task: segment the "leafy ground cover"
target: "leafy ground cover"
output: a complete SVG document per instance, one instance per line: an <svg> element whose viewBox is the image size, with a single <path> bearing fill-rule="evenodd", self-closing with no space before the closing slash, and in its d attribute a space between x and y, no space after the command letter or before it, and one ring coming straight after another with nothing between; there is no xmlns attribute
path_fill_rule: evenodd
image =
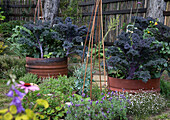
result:
<svg viewBox="0 0 170 120"><path fill-rule="evenodd" d="M6 85L6 80L2 79L0 79L0 109L2 109L6 107L7 107L11 100L12 99L9 99L6 95L6 94L9 90L9 86Z"/></svg>

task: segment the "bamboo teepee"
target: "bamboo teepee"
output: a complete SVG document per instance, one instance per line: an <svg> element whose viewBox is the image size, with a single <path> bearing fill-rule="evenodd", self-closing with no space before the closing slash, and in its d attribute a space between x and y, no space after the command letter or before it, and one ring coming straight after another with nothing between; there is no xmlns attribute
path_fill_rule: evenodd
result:
<svg viewBox="0 0 170 120"><path fill-rule="evenodd" d="M93 76L92 74L94 66L93 67L95 60L96 55L95 57L94 55L94 60L92 56L93 51L94 39L94 35L96 40L95 42L96 46L95 44L95 56L96 54L96 48L97 44L98 46L99 51L98 49L99 55L98 53L99 70L100 86L100 90L102 90L101 79L101 71L100 67L101 69L100 62L100 38L102 41L103 55L103 59L104 75L104 81L106 86L106 72L105 63L106 65L105 60L105 54L103 34L103 24L102 7L102 0L96 0L95 3L92 14L91 15L91 19L89 24L88 31L85 42L83 54L82 60L82 64L84 62L84 58L85 50L87 42L87 41L89 34L89 30L90 32L90 36L88 46L88 50L86 60L86 65L84 79L82 94L84 91L85 81L87 69L88 64L89 60L89 54L91 54L90 57L90 69L91 69L90 73L91 77L90 82L90 96L92 99L92 80ZM97 17L97 27L96 31L95 31L95 27L96 19ZM91 51L90 53L90 49L91 47ZM91 32L90 30L91 27ZM95 32L95 34L93 33Z"/></svg>

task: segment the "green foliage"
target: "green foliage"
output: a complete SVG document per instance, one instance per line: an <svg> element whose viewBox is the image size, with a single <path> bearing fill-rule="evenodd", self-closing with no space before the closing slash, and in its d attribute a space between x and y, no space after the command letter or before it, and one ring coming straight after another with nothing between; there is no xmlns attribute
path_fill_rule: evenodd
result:
<svg viewBox="0 0 170 120"><path fill-rule="evenodd" d="M69 57L69 63L80 63L81 61L81 57L77 55L72 55L70 56Z"/></svg>
<svg viewBox="0 0 170 120"><path fill-rule="evenodd" d="M70 77L68 78L65 76L58 76L58 79L53 78L49 78L43 79L39 85L40 90L32 93L28 93L28 95L26 99L24 99L24 106L27 107L32 107L32 103L35 104L37 98L43 99L48 101L49 105L50 106L46 109L43 109L41 106L34 110L40 112L44 115L44 119L58 119L63 117L66 112L64 105L65 101L69 101L69 96L71 96L72 92L73 91L72 86L74 83L75 78L74 77ZM27 99L30 101L29 103L25 100Z"/></svg>
<svg viewBox="0 0 170 120"><path fill-rule="evenodd" d="M99 50L99 46L97 44L96 49L96 58L98 58L100 53L100 58L103 58L103 51L102 42L100 42L100 52ZM92 56L94 57L95 55L95 48L93 48ZM105 52L109 49L105 48ZM91 49L90 50L91 52Z"/></svg>
<svg viewBox="0 0 170 120"><path fill-rule="evenodd" d="M154 118L154 120L168 120L169 119L169 115L170 113L166 113L159 115Z"/></svg>
<svg viewBox="0 0 170 120"><path fill-rule="evenodd" d="M26 62L25 59L22 59L17 57L5 55L1 55L0 58L0 78L9 78L9 75L12 74L16 75L16 77L17 79L22 76L24 76L26 72L25 67Z"/></svg>
<svg viewBox="0 0 170 120"><path fill-rule="evenodd" d="M6 38L9 37L13 34L13 28L14 28L19 25L19 26L24 24L25 22L26 21L14 20L13 21L5 22L1 23L0 26L0 33L1 33L4 35L2 36Z"/></svg>
<svg viewBox="0 0 170 120"><path fill-rule="evenodd" d="M85 62L82 66L81 64L77 67L75 67L75 69L73 73L73 75L76 79L75 82L74 89L79 91L79 94L81 94L83 87L85 72L86 66ZM85 83L84 88L84 93L88 92L90 89L89 90L91 77L90 72L90 67L88 67L86 73Z"/></svg>
<svg viewBox="0 0 170 120"><path fill-rule="evenodd" d="M101 92L98 85L97 84L93 84L92 89L92 100L95 101L96 101L101 97L101 93L105 91L101 90L103 91ZM89 97L90 95L90 91L86 94L88 94Z"/></svg>
<svg viewBox="0 0 170 120"><path fill-rule="evenodd" d="M50 54L44 55L44 58L50 58L53 53L52 52L48 53Z"/></svg>
<svg viewBox="0 0 170 120"><path fill-rule="evenodd" d="M62 93L66 94L64 95L70 94L68 95L72 94L73 89L72 85L73 87L75 83L73 82L77 79L75 77L71 77L67 78L67 76L58 76L57 84L58 86L56 89Z"/></svg>
<svg viewBox="0 0 170 120"><path fill-rule="evenodd" d="M160 89L162 90L159 92L167 98L170 99L170 82L168 81L166 81L162 79L160 81Z"/></svg>
<svg viewBox="0 0 170 120"><path fill-rule="evenodd" d="M19 81L22 81L26 83L30 83L39 84L41 81L41 79L38 79L38 76L36 74L28 73L26 74L22 77L19 78Z"/></svg>
<svg viewBox="0 0 170 120"><path fill-rule="evenodd" d="M114 18L110 18L110 22L108 24L108 30L105 35L103 39L104 41L110 31L112 31L116 29L116 28L119 24L119 15L116 19Z"/></svg>
<svg viewBox="0 0 170 120"><path fill-rule="evenodd" d="M167 106L167 100L166 102L165 98L158 94L151 93L147 93L143 92L144 93L131 94L129 94L129 100L131 103L130 105L129 103L128 110L128 114L131 115L139 117L137 118L142 118L144 116L146 117L147 116L159 113L160 112Z"/></svg>
<svg viewBox="0 0 170 120"><path fill-rule="evenodd" d="M46 110L49 106L49 105L47 101L42 99L40 99L36 100L36 102L37 104L43 106Z"/></svg>
<svg viewBox="0 0 170 120"><path fill-rule="evenodd" d="M170 65L170 61L168 59L170 55L170 44L168 40L170 40L170 28L166 26L162 25L162 23L158 23L158 19L155 20L157 21L151 20L153 21L149 21L149 25L148 26L144 31L144 38L153 37L157 38L155 39L157 40L152 43L154 44L158 44L162 45L162 47L159 51L159 53L163 58L167 60L167 63L164 64L165 69L170 73L170 68L168 66Z"/></svg>
<svg viewBox="0 0 170 120"><path fill-rule="evenodd" d="M31 32L29 30L22 26L16 26L16 27L12 29L13 33L10 37L6 39L10 47L9 47L11 52L12 51L13 51L15 55L22 57L23 57L27 56L25 55L28 54L29 50L28 52L26 48L25 50L24 47L20 44L17 42L23 37L25 36L21 34L21 30L24 30L31 34ZM34 50L33 51L34 53Z"/></svg>
<svg viewBox="0 0 170 120"><path fill-rule="evenodd" d="M0 20L4 20L5 18L5 16L1 15L5 12L3 11L0 11ZM1 6L0 9L1 10Z"/></svg>
<svg viewBox="0 0 170 120"><path fill-rule="evenodd" d="M60 3L60 11L61 11L60 15L65 18L70 17L72 20L73 18L73 22L75 22L77 19L79 15L79 13L78 0L62 0Z"/></svg>

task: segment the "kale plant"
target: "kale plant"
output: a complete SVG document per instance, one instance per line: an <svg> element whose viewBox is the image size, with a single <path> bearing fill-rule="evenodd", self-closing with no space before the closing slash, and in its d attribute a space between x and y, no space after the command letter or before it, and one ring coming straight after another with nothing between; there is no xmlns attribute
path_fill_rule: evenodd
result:
<svg viewBox="0 0 170 120"><path fill-rule="evenodd" d="M109 58L107 61L108 69L110 70L110 74L111 76L125 79L142 79L146 83L148 79L152 78L156 78L160 77L163 68L167 67L168 60L164 58L164 57L160 55L160 51L163 47L163 45L159 43L154 43L158 40L153 36L147 37L144 36L144 30L148 27L147 24L148 23L146 19L142 19L140 20L141 21L137 20L135 21L140 24L135 24L136 28L138 29L134 29L133 33L130 33L122 32L118 37L119 40L114 42L114 45L108 49L107 53L106 53Z"/></svg>
<svg viewBox="0 0 170 120"><path fill-rule="evenodd" d="M164 70L167 70L170 77L170 62L169 58L170 54L170 27L167 26L162 24L161 22L158 22L158 19L154 19L150 17L146 18L146 19L142 17L133 17L133 19L136 18L135 21L135 27L139 28L135 30L137 33L140 33L140 37L146 38L153 37L157 40L153 42L156 44L162 44L162 46L163 46L159 52L159 54L162 58L166 59L167 63L166 65L165 63L165 66L161 71L162 74Z"/></svg>
<svg viewBox="0 0 170 120"><path fill-rule="evenodd" d="M59 36L57 32L53 31L51 27L50 29L50 23L49 21L45 21L43 22L40 20L35 23L31 22L28 23L23 25L24 28L27 28L20 31L22 35L23 35L18 42L18 43L22 44L25 49L27 49L29 56L38 57L44 58L43 57L46 51L50 52L57 51L58 47L56 46L60 46L62 45L60 41L59 40L58 36Z"/></svg>
<svg viewBox="0 0 170 120"><path fill-rule="evenodd" d="M66 18L64 22L62 19L58 18L55 19L56 24L52 25L54 26L54 30L55 30L59 33L59 37L63 39L60 40L62 41L62 45L64 49L65 51L66 49L66 56L68 56L70 54L82 52L80 54L82 53L83 46L81 46L81 42L84 42L85 41L85 37L87 33L87 27L85 26L78 27L77 25L72 24L72 20L68 17L69 18Z"/></svg>
<svg viewBox="0 0 170 120"><path fill-rule="evenodd" d="M66 18L65 22L61 21L63 20L59 18L56 18L55 21L56 24L51 27L49 21L45 21L43 22L40 20L35 23L31 22L26 24L22 27L26 28L20 31L23 36L22 35L21 39L17 42L23 45L24 49L27 49L29 56L38 57L42 57L40 58L47 57L66 57L70 54L76 53L76 50L77 52L79 47L80 49L81 42L83 42L84 37L82 36L85 36L87 32L87 28L84 26L80 27L80 28L77 26L72 24L72 22L70 18Z"/></svg>

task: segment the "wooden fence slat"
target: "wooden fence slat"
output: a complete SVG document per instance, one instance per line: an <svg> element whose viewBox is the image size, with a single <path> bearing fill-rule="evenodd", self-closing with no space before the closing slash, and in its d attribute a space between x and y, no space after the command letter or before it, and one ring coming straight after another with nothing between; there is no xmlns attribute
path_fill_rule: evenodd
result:
<svg viewBox="0 0 170 120"><path fill-rule="evenodd" d="M30 5L9 5L9 8L35 8L37 6L34 4Z"/></svg>
<svg viewBox="0 0 170 120"><path fill-rule="evenodd" d="M130 14L130 11L132 10L128 9L126 10L119 10L107 11L103 11L103 15L111 15L124 14ZM140 8L142 9L138 9L138 13L146 13L147 9L145 8ZM91 12L87 13L82 13L82 16L90 16L91 14ZM136 13L137 9L133 9L132 12L133 14Z"/></svg>
<svg viewBox="0 0 170 120"><path fill-rule="evenodd" d="M135 0L107 0L103 1L103 4L115 3L120 2L133 1L137 1ZM93 1L90 1L86 2L81 2L80 1L79 6L87 6L94 5L95 2Z"/></svg>
<svg viewBox="0 0 170 120"><path fill-rule="evenodd" d="M22 14L14 13L10 13L9 16L11 16L20 17L24 15ZM24 17L34 17L34 15L32 14L25 14Z"/></svg>

